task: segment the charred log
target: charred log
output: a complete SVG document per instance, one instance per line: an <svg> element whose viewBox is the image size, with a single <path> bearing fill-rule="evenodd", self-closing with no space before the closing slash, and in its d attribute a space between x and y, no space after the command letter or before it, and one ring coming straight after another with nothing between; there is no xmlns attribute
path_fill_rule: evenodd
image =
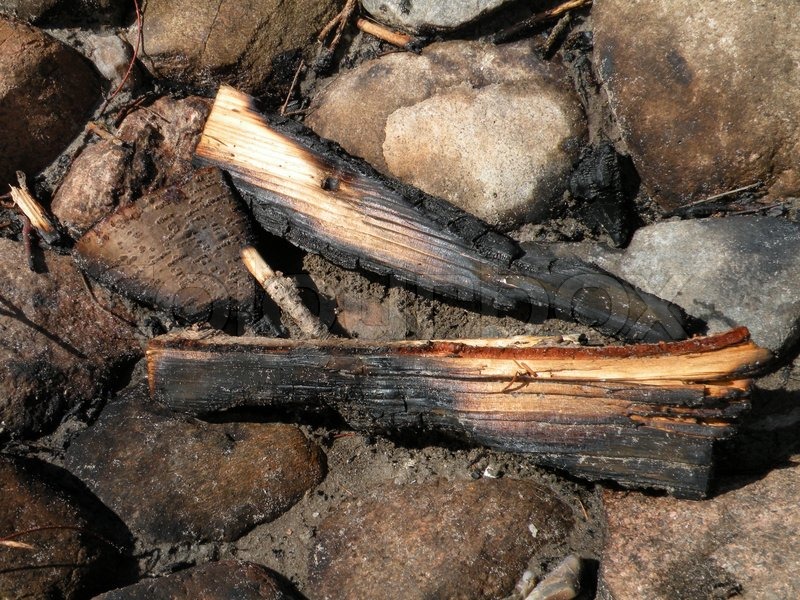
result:
<svg viewBox="0 0 800 600"><path fill-rule="evenodd" d="M147 353L151 392L154 399L176 410L200 414L241 407L271 407L284 409L334 408L354 428L368 432L432 432L503 450L532 454L538 462L591 479L610 479L625 485L666 489L683 496L702 496L707 490L712 469L714 441L733 435L737 418L748 407L749 375L769 360L771 354L750 342L745 328L721 335L670 343L599 347L555 346L546 338L514 338L495 340L368 342L353 340L324 340L306 341L260 338L237 338L190 331L153 339Z"/></svg>
<svg viewBox="0 0 800 600"><path fill-rule="evenodd" d="M645 293L599 269L588 264L545 256L533 261L522 259L522 250L514 241L491 230L486 223L441 200L382 176L364 162L346 155L338 147L314 137L293 121L268 118L257 112L250 97L224 85L219 91L196 152L196 161L225 169L250 204L255 217L265 229L349 269L358 267L383 275L390 274L402 282L460 300L486 303L504 311L526 306L546 307L553 315L586 323L605 333L629 340L655 341L687 338L688 320L678 307Z"/></svg>

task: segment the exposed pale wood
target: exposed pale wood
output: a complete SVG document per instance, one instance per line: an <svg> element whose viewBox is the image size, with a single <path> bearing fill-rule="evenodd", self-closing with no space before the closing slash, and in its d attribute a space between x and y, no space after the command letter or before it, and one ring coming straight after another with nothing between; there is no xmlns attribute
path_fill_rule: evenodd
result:
<svg viewBox="0 0 800 600"><path fill-rule="evenodd" d="M246 267L281 310L287 313L297 325L303 334L312 339L322 339L330 337L329 331L308 309L302 302L297 288L291 280L272 270L254 247L248 246L241 250L241 257Z"/></svg>
<svg viewBox="0 0 800 600"><path fill-rule="evenodd" d="M12 199L23 213L29 220L32 226L47 243L55 243L59 240L60 236L55 223L38 201L33 196L30 192L27 186L25 174L18 170L16 174L19 182L19 187L14 186L10 186L10 194Z"/></svg>
<svg viewBox="0 0 800 600"><path fill-rule="evenodd" d="M711 472L713 441L732 435L738 415L748 407L749 375L770 361L770 353L751 343L744 328L726 334L665 344L612 347L551 346L541 339L372 342L353 340L304 341L262 338L239 338L188 332L153 339L147 353L152 397L174 409L200 414L244 406L282 407L303 410L332 406L356 429L394 432L428 430L500 449L533 454L539 462L594 479L613 479L627 485L660 487L682 495L703 495Z"/></svg>
<svg viewBox="0 0 800 600"><path fill-rule="evenodd" d="M579 262L545 255L531 259L512 240L491 230L487 224L443 201L378 175L369 165L314 137L291 120L270 120L255 109L252 98L225 85L219 91L196 152L198 163L215 165L229 171L234 183L251 205L254 216L264 228L349 269L359 267L383 275L390 275L400 282L461 300L479 302L504 310L530 306L544 307L553 315L587 323L608 334L632 341L678 340L687 337L688 322L679 307L642 292L595 267Z"/></svg>

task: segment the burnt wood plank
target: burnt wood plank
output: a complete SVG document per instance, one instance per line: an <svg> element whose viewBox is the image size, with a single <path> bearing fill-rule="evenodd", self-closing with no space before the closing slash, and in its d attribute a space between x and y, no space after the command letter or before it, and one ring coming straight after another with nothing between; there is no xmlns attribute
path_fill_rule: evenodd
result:
<svg viewBox="0 0 800 600"><path fill-rule="evenodd" d="M546 255L530 261L514 241L490 229L486 223L437 198L381 176L365 162L346 155L339 147L319 139L291 120L270 118L258 112L251 97L226 86L221 86L196 151L196 162L224 168L250 205L256 220L267 230L347 268L360 268L383 275L389 274L401 282L460 300L483 303L505 311L526 306L545 307L551 315L583 322L607 334L636 342L684 339L693 326L678 307L639 290L592 265Z"/></svg>
<svg viewBox="0 0 800 600"><path fill-rule="evenodd" d="M745 328L722 335L679 342L615 347L548 346L541 339L375 342L352 340L303 341L265 338L238 338L190 331L153 339L147 353L151 392L155 400L177 410L200 414L240 407L277 407L305 411L322 407L335 409L356 429L372 432L432 432L499 449L532 454L539 462L592 479L611 479L630 486L659 487L687 497L705 494L711 472L713 443L734 433L737 417L748 408L749 374L765 365L771 354L750 342Z"/></svg>

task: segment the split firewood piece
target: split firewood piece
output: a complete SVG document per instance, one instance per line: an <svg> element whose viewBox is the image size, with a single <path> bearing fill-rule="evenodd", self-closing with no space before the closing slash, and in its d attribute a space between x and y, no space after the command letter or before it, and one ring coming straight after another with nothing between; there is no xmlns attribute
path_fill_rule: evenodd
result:
<svg viewBox="0 0 800 600"><path fill-rule="evenodd" d="M332 336L328 330L309 310L301 300L298 289L292 280L283 276L281 272L275 272L264 260L257 250L250 245L241 250L242 260L248 270L280 309L288 314L305 336L312 339L324 339Z"/></svg>
<svg viewBox="0 0 800 600"><path fill-rule="evenodd" d="M270 121L255 110L252 98L224 85L219 91L195 154L198 162L226 169L250 205L256 219L265 229L347 268L359 267L383 275L389 274L400 282L460 300L486 303L502 310L531 306L544 307L554 315L587 323L605 333L629 340L653 341L686 338L688 321L679 307L642 292L595 267L577 261L546 256L531 261L514 241L491 230L486 223L439 199L381 176L364 162L344 154L338 147L312 136L298 124L287 119Z"/></svg>
<svg viewBox="0 0 800 600"><path fill-rule="evenodd" d="M49 244L54 244L58 242L60 238L60 234L55 222L47 213L41 204L33 197L27 185L25 174L21 171L16 171L19 187L14 186L10 186L10 194L12 199L30 222L31 225L41 237L44 240Z"/></svg>
<svg viewBox="0 0 800 600"><path fill-rule="evenodd" d="M361 431L417 434L422 430L503 450L532 454L538 462L592 479L610 479L631 486L663 488L684 496L702 496L708 488L714 441L733 435L737 416L748 407L749 375L770 360L770 353L750 342L746 328L720 335L670 343L598 347L549 345L539 337L531 339L371 342L352 340L307 341L261 338L238 338L187 331L152 339L147 354L152 398L176 410L199 414L240 407L273 407L301 411L326 408L337 410L352 427Z"/></svg>
<svg viewBox="0 0 800 600"><path fill-rule="evenodd" d="M253 240L248 216L217 168L206 168L195 171L180 184L161 189L117 210L96 224L80 238L75 248L77 262L90 277L134 299L169 311L189 321L206 320L219 328L238 327L253 316L256 302L256 287L240 260L240 248Z"/></svg>

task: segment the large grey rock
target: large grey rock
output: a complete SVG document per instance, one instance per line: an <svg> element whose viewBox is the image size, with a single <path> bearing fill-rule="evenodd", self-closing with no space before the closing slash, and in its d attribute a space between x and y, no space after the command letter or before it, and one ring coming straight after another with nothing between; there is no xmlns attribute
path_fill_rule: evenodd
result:
<svg viewBox="0 0 800 600"><path fill-rule="evenodd" d="M748 326L755 342L774 351L785 349L799 338L800 331L800 227L780 218L738 216L729 218L664 222L638 230L615 270L624 278L646 291L676 303L693 315L708 321L712 331L722 331L738 325Z"/></svg>
<svg viewBox="0 0 800 600"><path fill-rule="evenodd" d="M362 6L377 20L405 31L416 33L428 33L449 31L472 22L482 17L509 2L511 0L472 0L468 1L458 0L362 0Z"/></svg>
<svg viewBox="0 0 800 600"><path fill-rule="evenodd" d="M7 191L7 184L17 184L15 173L19 169L31 175L49 164L72 140L83 127L92 109L100 98L100 83L89 61L72 49L37 29L12 20L0 18L0 146L0 195Z"/></svg>
<svg viewBox="0 0 800 600"><path fill-rule="evenodd" d="M764 180L774 197L800 193L800 172L797 159L800 152L800 6L795 0L697 2L690 0L656 0L648 2L624 0L596 0L593 11L597 65L630 152L645 185L663 207L671 209L697 199Z"/></svg>
<svg viewBox="0 0 800 600"><path fill-rule="evenodd" d="M364 64L340 76L315 98L307 122L320 136L332 139L384 172L449 201L499 227L510 227L522 221L540 218L566 188L566 179L586 134L583 112L562 67L539 60L528 42L500 46L458 41L430 45L421 55L394 54Z"/></svg>
<svg viewBox="0 0 800 600"><path fill-rule="evenodd" d="M0 3L0 13L25 21L32 21L40 17L59 3L60 0L2 0Z"/></svg>
<svg viewBox="0 0 800 600"><path fill-rule="evenodd" d="M310 42L339 8L340 0L298 0L291 2L276 0L240 2L236 0L150 0L146 7L143 32L146 56L143 61L156 76L173 78L217 86L221 78L245 91L259 91L273 71L272 64L281 54L304 46Z"/></svg>
<svg viewBox="0 0 800 600"><path fill-rule="evenodd" d="M638 493L605 491L604 500L607 522L606 546L601 559L600 597L604 600L671 600L677 598L736 598L769 599L800 597L800 538L795 534L800 528L800 505L797 501L797 490L800 485L800 469L796 459L787 467L775 470L763 478L709 500L697 502L666 497L651 497Z"/></svg>

